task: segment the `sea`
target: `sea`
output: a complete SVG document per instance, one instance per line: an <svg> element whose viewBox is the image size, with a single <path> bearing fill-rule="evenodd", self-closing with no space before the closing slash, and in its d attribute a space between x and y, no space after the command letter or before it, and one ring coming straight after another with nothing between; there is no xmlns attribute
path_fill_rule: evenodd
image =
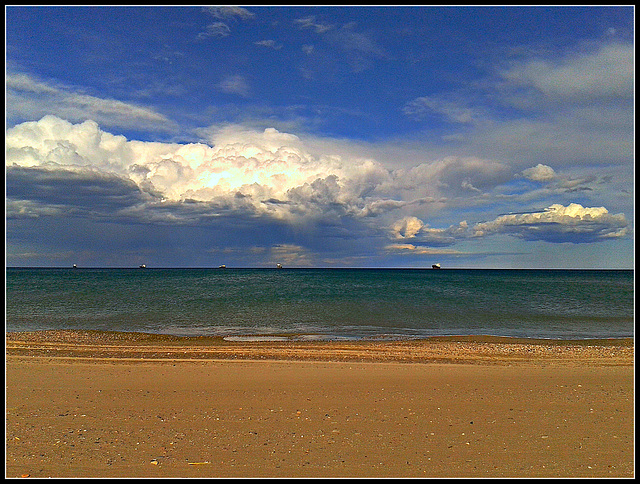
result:
<svg viewBox="0 0 640 484"><path fill-rule="evenodd" d="M149 333L182 336L216 336L231 340L387 340L418 339L437 336L477 335L568 340L634 337L634 270L376 269L348 269L158 268L6 268L6 331L69 330L88 330Z"/></svg>

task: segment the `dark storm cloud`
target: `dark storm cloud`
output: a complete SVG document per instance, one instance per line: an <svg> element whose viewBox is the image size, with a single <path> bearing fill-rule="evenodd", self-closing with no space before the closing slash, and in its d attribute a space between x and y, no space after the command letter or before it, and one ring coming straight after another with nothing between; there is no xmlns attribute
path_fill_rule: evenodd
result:
<svg viewBox="0 0 640 484"><path fill-rule="evenodd" d="M109 173L100 172L96 170L83 168L67 169L59 167L27 167L11 166L6 168L6 195L8 200L27 202L43 207L52 206L75 213L84 213L113 214L123 209L149 201L154 198L149 194L142 192L134 182ZM8 212L6 217L19 216L19 214Z"/></svg>

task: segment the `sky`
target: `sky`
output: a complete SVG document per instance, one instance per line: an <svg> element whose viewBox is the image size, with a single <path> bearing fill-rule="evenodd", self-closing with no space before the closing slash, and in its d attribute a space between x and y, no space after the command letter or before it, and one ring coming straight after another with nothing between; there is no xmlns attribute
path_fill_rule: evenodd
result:
<svg viewBox="0 0 640 484"><path fill-rule="evenodd" d="M6 6L5 172L6 266L151 267L310 267L429 267L438 262L445 268L634 268L634 7L282 7L246 6L136 7Z"/></svg>

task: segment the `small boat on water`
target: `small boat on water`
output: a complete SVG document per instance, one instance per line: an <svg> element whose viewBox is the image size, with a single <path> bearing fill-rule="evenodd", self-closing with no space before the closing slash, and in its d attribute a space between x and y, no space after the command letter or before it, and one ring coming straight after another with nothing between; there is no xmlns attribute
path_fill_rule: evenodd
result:
<svg viewBox="0 0 640 484"><path fill-rule="evenodd" d="M281 269L283 268L282 264L278 263L276 264L276 268Z"/></svg>
<svg viewBox="0 0 640 484"><path fill-rule="evenodd" d="M73 264L73 269L77 269L77 265L75 264Z"/></svg>
<svg viewBox="0 0 640 484"><path fill-rule="evenodd" d="M219 266L219 269L226 269L226 265L223 264Z"/></svg>
<svg viewBox="0 0 640 484"><path fill-rule="evenodd" d="M432 269L441 269L441 267L440 263L437 263L432 265Z"/></svg>
<svg viewBox="0 0 640 484"><path fill-rule="evenodd" d="M142 269L146 268L146 265L145 264L142 264L138 267Z"/></svg>

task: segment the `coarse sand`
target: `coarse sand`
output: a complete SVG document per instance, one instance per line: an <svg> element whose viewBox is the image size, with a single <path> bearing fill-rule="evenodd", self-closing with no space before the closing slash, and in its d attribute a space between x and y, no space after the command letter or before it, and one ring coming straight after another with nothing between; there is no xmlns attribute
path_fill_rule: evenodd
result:
<svg viewBox="0 0 640 484"><path fill-rule="evenodd" d="M634 477L634 340L558 342L479 337L456 337L409 341L345 342L231 342L216 338L186 338L93 332L6 333L6 477Z"/></svg>

